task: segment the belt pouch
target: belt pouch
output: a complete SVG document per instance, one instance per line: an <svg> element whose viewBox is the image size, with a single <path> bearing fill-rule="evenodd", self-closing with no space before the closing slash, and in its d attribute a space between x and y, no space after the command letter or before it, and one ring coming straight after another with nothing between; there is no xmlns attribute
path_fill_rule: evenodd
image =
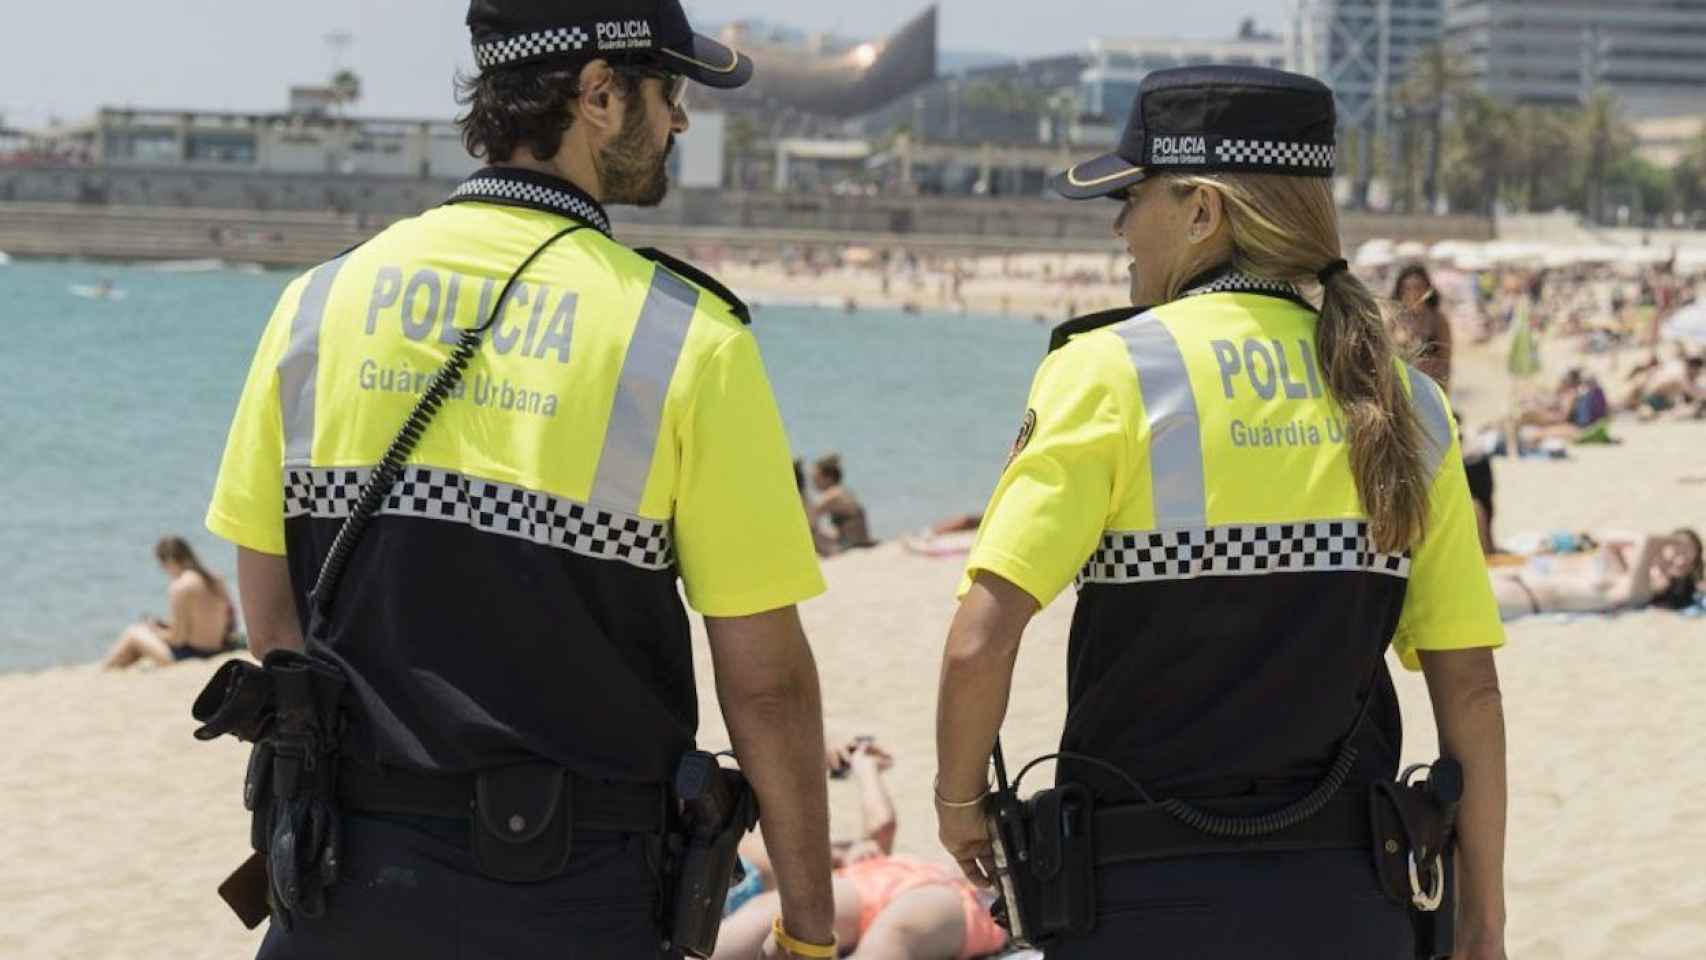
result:
<svg viewBox="0 0 1706 960"><path fill-rule="evenodd" d="M1030 911L1037 935L1087 935L1094 930L1096 913L1094 868L1095 859L1091 826L1093 819L1093 797L1083 785L1071 784L1040 792L1028 801L1031 836L1027 853L1037 895L1034 909Z"/></svg>
<svg viewBox="0 0 1706 960"><path fill-rule="evenodd" d="M563 873L571 853L572 780L564 768L548 763L523 763L485 770L476 775L475 810L471 822L471 849L475 867L481 875L505 882L527 883L548 880Z"/></svg>
<svg viewBox="0 0 1706 960"><path fill-rule="evenodd" d="M263 854L269 847L273 798L272 791L272 779L274 752L272 745L264 741L253 746L245 778L243 799L245 808L251 813L251 848Z"/></svg>
<svg viewBox="0 0 1706 960"><path fill-rule="evenodd" d="M264 738L270 727L274 715L275 695L272 676L263 669L245 661L231 659L219 667L192 704L192 716L202 724L193 734L199 740L207 741L229 733L246 742L256 742Z"/></svg>

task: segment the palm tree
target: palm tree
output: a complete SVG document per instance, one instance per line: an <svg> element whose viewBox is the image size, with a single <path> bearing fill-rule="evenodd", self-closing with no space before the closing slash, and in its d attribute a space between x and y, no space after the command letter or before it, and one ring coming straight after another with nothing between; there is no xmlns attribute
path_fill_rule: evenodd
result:
<svg viewBox="0 0 1706 960"><path fill-rule="evenodd" d="M1470 73L1466 63L1442 44L1434 44L1412 57L1406 68L1407 75L1397 92L1397 101L1408 115L1425 122L1428 134L1422 186L1424 199L1430 211L1436 208L1443 148L1445 117L1459 96L1472 89Z"/></svg>
<svg viewBox="0 0 1706 960"><path fill-rule="evenodd" d="M344 107L360 100L362 93L362 85L359 76L347 68L339 71L331 78L330 85L334 102L338 105L341 114Z"/></svg>
<svg viewBox="0 0 1706 960"><path fill-rule="evenodd" d="M737 190L748 189L748 159L755 153L760 137L760 132L755 123L744 113L736 113L731 116L727 126L724 147L732 185Z"/></svg>
<svg viewBox="0 0 1706 960"><path fill-rule="evenodd" d="M1706 207L1706 124L1704 124L1672 172L1672 179L1679 202L1685 212L1691 216Z"/></svg>
<svg viewBox="0 0 1706 960"><path fill-rule="evenodd" d="M1533 213L1561 203L1566 198L1559 190L1559 184L1566 181L1577 156L1568 119L1558 109L1536 106L1520 106L1513 111L1512 168L1522 192L1525 208Z"/></svg>
<svg viewBox="0 0 1706 960"><path fill-rule="evenodd" d="M1513 122L1513 108L1486 95L1471 91L1460 96L1453 112L1453 123L1448 129L1450 150L1444 168L1445 180L1452 185L1452 195L1488 214L1493 213L1515 158L1514 146L1508 138Z"/></svg>
<svg viewBox="0 0 1706 960"><path fill-rule="evenodd" d="M1587 159L1585 191L1587 213L1592 222L1599 222L1603 215L1605 179L1610 168L1620 159L1633 151L1635 138L1624 119L1620 104L1611 93L1603 90L1594 93L1588 100L1579 117L1577 134Z"/></svg>

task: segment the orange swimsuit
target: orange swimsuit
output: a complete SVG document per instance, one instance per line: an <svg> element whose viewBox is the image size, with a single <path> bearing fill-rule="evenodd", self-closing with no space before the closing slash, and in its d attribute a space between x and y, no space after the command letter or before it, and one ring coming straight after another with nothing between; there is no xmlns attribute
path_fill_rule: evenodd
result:
<svg viewBox="0 0 1706 960"><path fill-rule="evenodd" d="M962 960L994 953L1006 945L1006 934L991 918L976 888L956 870L947 866L905 857L889 856L862 861L843 868L837 873L853 883L860 900L860 935L870 928L880 913L899 896L911 890L929 886L947 886L960 894L965 919L966 935L960 955Z"/></svg>

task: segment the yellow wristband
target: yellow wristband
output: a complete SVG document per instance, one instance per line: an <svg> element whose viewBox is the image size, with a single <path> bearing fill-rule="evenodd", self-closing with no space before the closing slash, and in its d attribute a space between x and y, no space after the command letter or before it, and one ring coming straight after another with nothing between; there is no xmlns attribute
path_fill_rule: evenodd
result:
<svg viewBox="0 0 1706 960"><path fill-rule="evenodd" d="M782 918L778 916L774 919L772 931L778 945L784 950L796 956L813 960L832 960L838 956L838 941L834 936L828 945L809 943L795 939L786 932Z"/></svg>

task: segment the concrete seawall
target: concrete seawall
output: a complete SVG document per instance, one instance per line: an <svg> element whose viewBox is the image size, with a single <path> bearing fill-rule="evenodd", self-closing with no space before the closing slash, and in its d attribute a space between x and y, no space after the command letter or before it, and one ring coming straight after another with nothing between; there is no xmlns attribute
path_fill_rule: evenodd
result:
<svg viewBox="0 0 1706 960"><path fill-rule="evenodd" d="M877 249L962 255L1034 252L1113 252L1111 205L1058 203L1044 200L893 199L714 193L684 196L666 208L644 211L615 208L618 238L632 246L655 246L683 254L710 245L732 250L778 250L784 247L864 245ZM399 218L395 215L46 203L0 203L0 250L18 257L69 257L116 260L214 259L286 267L319 263L364 240ZM1375 236L1432 242L1445 239L1486 240L1493 236L1492 221L1473 217L1394 217L1343 214L1341 224L1347 251Z"/></svg>

